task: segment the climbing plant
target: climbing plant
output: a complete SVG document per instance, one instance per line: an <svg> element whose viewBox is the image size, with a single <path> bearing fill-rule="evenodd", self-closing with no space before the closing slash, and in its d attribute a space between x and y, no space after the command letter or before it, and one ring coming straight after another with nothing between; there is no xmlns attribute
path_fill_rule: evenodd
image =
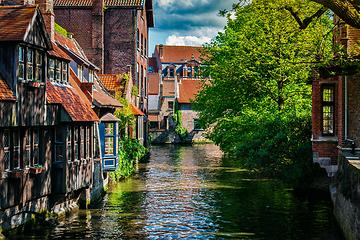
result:
<svg viewBox="0 0 360 240"><path fill-rule="evenodd" d="M188 129L184 127L183 128L183 124L181 116L182 116L181 111L177 102L176 101L174 112L173 118L175 125L175 131L179 136L182 141L183 143L188 135Z"/></svg>

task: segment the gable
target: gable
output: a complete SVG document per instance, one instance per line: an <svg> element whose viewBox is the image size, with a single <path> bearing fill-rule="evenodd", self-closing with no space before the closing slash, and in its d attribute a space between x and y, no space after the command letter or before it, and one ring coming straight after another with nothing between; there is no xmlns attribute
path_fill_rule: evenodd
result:
<svg viewBox="0 0 360 240"><path fill-rule="evenodd" d="M0 42L24 42L40 47L47 49L51 49L52 47L50 39L46 30L44 21L38 8L36 5L29 5L25 6L0 6Z"/></svg>
<svg viewBox="0 0 360 240"><path fill-rule="evenodd" d="M52 45L48 34L46 30L45 25L38 11L37 12L32 21L32 23L29 27L24 37L24 41L30 44L46 49L51 49Z"/></svg>

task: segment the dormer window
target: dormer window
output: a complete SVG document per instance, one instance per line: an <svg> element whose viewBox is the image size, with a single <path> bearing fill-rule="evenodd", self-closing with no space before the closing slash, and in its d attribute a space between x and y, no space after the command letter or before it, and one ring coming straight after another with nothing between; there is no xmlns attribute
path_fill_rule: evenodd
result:
<svg viewBox="0 0 360 240"><path fill-rule="evenodd" d="M62 75L62 80L65 84L68 80L67 81L68 72L68 64L65 62L63 62Z"/></svg>
<svg viewBox="0 0 360 240"><path fill-rule="evenodd" d="M187 77L191 78L192 76L192 69L193 68L189 67L187 69Z"/></svg>
<svg viewBox="0 0 360 240"><path fill-rule="evenodd" d="M55 80L58 82L62 81L61 80L61 62L58 60L56 60L56 68L55 72L56 70L55 76Z"/></svg>
<svg viewBox="0 0 360 240"><path fill-rule="evenodd" d="M39 52L37 52L36 55L36 66L35 79L38 81L42 81L42 74L43 66L42 68L43 57L41 53Z"/></svg>
<svg viewBox="0 0 360 240"><path fill-rule="evenodd" d="M169 70L169 77L174 77L174 70L175 69L171 68Z"/></svg>
<svg viewBox="0 0 360 240"><path fill-rule="evenodd" d="M80 81L82 81L83 77L83 66L78 65L78 74L77 75Z"/></svg>
<svg viewBox="0 0 360 240"><path fill-rule="evenodd" d="M33 78L33 51L32 49L28 49L27 54L27 78L28 80L32 80Z"/></svg>
<svg viewBox="0 0 360 240"><path fill-rule="evenodd" d="M23 80L24 78L24 59L25 61L24 56L24 49L23 47L19 47L19 63L18 74L18 78L19 80Z"/></svg>
<svg viewBox="0 0 360 240"><path fill-rule="evenodd" d="M55 60L53 59L49 59L49 77L50 81L53 81L54 80L55 68Z"/></svg>

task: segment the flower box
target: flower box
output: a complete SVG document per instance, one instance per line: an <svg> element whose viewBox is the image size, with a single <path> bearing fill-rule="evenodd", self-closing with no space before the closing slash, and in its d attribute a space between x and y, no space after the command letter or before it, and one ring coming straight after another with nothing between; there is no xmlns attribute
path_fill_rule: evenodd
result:
<svg viewBox="0 0 360 240"><path fill-rule="evenodd" d="M10 171L10 178L19 178L23 176L24 172L22 169L18 169Z"/></svg>
<svg viewBox="0 0 360 240"><path fill-rule="evenodd" d="M44 167L31 167L30 170L30 174L35 174L33 175L40 174L42 172L43 168Z"/></svg>
<svg viewBox="0 0 360 240"><path fill-rule="evenodd" d="M32 87L36 87L36 88L40 87L41 83L40 81L36 81L30 80L29 82L29 86Z"/></svg>

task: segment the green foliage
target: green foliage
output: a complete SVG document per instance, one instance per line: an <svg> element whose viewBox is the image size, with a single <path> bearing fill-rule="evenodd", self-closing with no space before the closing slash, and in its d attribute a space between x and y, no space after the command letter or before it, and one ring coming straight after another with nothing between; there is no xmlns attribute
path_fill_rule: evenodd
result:
<svg viewBox="0 0 360 240"><path fill-rule="evenodd" d="M123 147L119 149L119 166L117 170L113 172L110 173L110 177L111 177L113 181L119 181L127 177L136 172L136 170L134 166L134 162L147 154L147 150L145 147L140 144L138 140L129 138L126 137L123 142Z"/></svg>
<svg viewBox="0 0 360 240"><path fill-rule="evenodd" d="M123 104L125 106L120 109L116 109L114 116L115 116L121 120L119 123L119 132L121 133L125 132L125 129L129 126L130 126L134 125L135 121L135 117L132 111L131 106L127 99L126 99L122 97L121 96L119 92L116 97L116 100Z"/></svg>
<svg viewBox="0 0 360 240"><path fill-rule="evenodd" d="M131 95L134 96L135 96L135 101L136 103L137 96L139 91L137 87L136 86L132 86L132 91Z"/></svg>
<svg viewBox="0 0 360 240"><path fill-rule="evenodd" d="M61 34L67 37L68 35L68 34L66 30L56 23L54 23L54 27L55 31L56 31Z"/></svg>
<svg viewBox="0 0 360 240"><path fill-rule="evenodd" d="M202 54L207 57L201 60L208 66L203 70L205 75L211 76L211 81L203 80L202 89L196 98L195 108L199 113L200 120L207 129L207 137L220 146L222 150L235 156L241 157L241 161L244 166L270 177L275 177L296 187L302 185L302 176L307 176L309 158L305 153L311 153L311 146L308 141L311 136L307 122L311 112L311 86L306 84L312 73L311 68L318 58L331 52L331 40L327 34L331 26L331 20L325 16L316 19L304 30L300 30L294 19L286 10L276 7L276 1L266 4L261 0L255 0L250 4L237 4L228 16L228 22L223 33L219 33L215 40L205 45ZM305 10L312 11L312 5L298 5ZM293 129L294 125L302 123L305 127Z"/></svg>
<svg viewBox="0 0 360 240"><path fill-rule="evenodd" d="M173 117L173 118L175 125L175 131L179 136L182 141L183 143L188 135L188 129L182 126L183 124L181 116L181 112L179 107L177 102L176 102Z"/></svg>

